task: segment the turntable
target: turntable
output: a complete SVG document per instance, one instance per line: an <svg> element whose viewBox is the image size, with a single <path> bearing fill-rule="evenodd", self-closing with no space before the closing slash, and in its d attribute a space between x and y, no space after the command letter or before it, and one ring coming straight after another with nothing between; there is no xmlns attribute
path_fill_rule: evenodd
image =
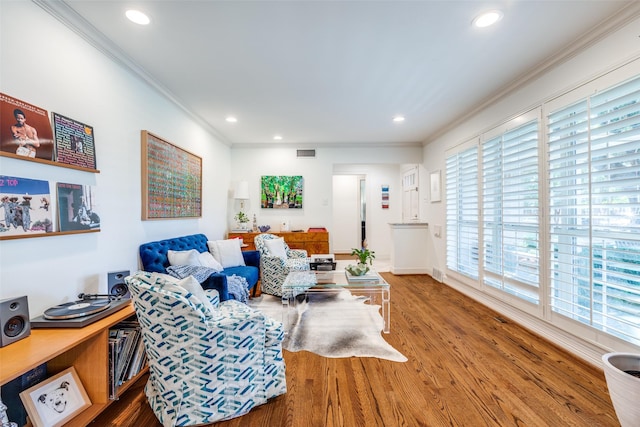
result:
<svg viewBox="0 0 640 427"><path fill-rule="evenodd" d="M109 295L87 294L82 293L78 295L79 300L58 305L45 310L44 314L35 318L30 320L32 328L80 328L86 326L111 314L123 308L130 303L130 299L123 299Z"/></svg>

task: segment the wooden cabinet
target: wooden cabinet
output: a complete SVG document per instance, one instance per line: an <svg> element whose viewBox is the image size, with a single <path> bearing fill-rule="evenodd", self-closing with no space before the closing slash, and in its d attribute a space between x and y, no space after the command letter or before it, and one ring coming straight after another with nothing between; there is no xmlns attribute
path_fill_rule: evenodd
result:
<svg viewBox="0 0 640 427"><path fill-rule="evenodd" d="M73 365L92 403L93 404L64 425L69 426L85 426L115 401L109 399L109 328L123 320L135 315L131 304L111 315L82 328L59 328L33 329L30 336L0 349L0 385L4 385L13 379L46 362L48 375L52 376ZM118 392L119 396L144 373L149 369L145 368L139 375L121 385Z"/></svg>
<svg viewBox="0 0 640 427"><path fill-rule="evenodd" d="M329 232L268 232L268 234L272 234L283 238L291 249L303 249L307 251L308 255L317 254L329 254ZM227 238L241 238L246 246L242 250L255 250L254 239L259 233L247 232L249 233L233 232L229 232Z"/></svg>

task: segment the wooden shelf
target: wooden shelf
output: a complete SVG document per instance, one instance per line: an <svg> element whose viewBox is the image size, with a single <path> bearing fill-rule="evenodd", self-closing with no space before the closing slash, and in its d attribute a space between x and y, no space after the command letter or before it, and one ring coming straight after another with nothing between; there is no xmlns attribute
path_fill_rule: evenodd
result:
<svg viewBox="0 0 640 427"><path fill-rule="evenodd" d="M36 158L31 158L19 155L12 153L0 151L0 156L10 158L27 161L59 167L77 170L94 173L100 173L100 171L96 169L81 167L82 166L71 165L54 161Z"/></svg>
<svg viewBox="0 0 640 427"><path fill-rule="evenodd" d="M68 426L83 426L89 423L113 402L109 397L109 328L126 319L136 315L131 303L113 314L82 328L44 328L32 329L30 336L0 349L0 386L46 362L48 376L54 375L73 365L91 401L92 405L68 422ZM118 395L124 393L130 385L147 372L146 368L119 388Z"/></svg>
<svg viewBox="0 0 640 427"><path fill-rule="evenodd" d="M71 169L93 173L100 173L100 170L88 168L36 158L31 158L7 152L0 151L0 157L5 157L10 158L58 167ZM83 230L63 231L59 231L47 233L41 233L18 235L4 236L0 235L0 240L9 240L29 238L46 237L79 234L93 233L101 231L98 229L96 230Z"/></svg>
<svg viewBox="0 0 640 427"><path fill-rule="evenodd" d="M66 235L81 234L93 233L100 232L100 229L93 230L83 230L63 231L59 231L47 233L41 233L20 235L2 236L0 234L0 240L10 240L30 238L47 237Z"/></svg>

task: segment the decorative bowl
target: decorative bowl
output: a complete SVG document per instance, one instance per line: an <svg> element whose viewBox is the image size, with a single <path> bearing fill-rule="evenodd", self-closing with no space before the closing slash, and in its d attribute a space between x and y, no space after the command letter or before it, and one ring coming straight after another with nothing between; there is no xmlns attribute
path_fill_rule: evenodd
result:
<svg viewBox="0 0 640 427"><path fill-rule="evenodd" d="M369 267L365 264L360 264L360 263L356 265L351 264L344 268L352 275L355 276L361 276L365 274L369 271Z"/></svg>
<svg viewBox="0 0 640 427"><path fill-rule="evenodd" d="M271 227L268 225L260 225L262 226L258 226L258 229L262 232L264 232L262 233L269 231Z"/></svg>

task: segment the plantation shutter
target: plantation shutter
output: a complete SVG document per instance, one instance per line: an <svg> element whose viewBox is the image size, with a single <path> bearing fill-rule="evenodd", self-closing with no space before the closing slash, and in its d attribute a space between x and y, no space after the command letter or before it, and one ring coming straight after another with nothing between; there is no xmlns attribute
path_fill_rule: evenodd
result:
<svg viewBox="0 0 640 427"><path fill-rule="evenodd" d="M483 217L484 283L534 303L539 303L539 281L539 208L538 169L538 120L536 119L491 139L482 144L483 196Z"/></svg>
<svg viewBox="0 0 640 427"><path fill-rule="evenodd" d="M640 343L640 77L553 112L548 117L549 184L551 305L553 311L636 344Z"/></svg>
<svg viewBox="0 0 640 427"><path fill-rule="evenodd" d="M447 268L472 278L477 279L479 275L478 270L478 168L477 160L478 156L478 148L475 146L448 157L446 161L446 209L447 251Z"/></svg>

